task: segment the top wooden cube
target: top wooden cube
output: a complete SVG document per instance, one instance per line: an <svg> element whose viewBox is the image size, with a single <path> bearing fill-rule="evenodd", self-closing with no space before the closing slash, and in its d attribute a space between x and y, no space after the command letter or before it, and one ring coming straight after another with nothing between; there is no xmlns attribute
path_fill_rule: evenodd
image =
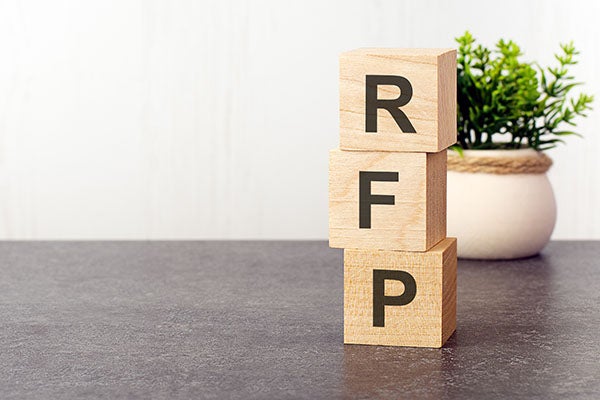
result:
<svg viewBox="0 0 600 400"><path fill-rule="evenodd" d="M386 151L411 152L438 152L456 143L456 75L456 51L452 49L391 49L375 48L354 50L340 54L340 148L347 150Z"/></svg>

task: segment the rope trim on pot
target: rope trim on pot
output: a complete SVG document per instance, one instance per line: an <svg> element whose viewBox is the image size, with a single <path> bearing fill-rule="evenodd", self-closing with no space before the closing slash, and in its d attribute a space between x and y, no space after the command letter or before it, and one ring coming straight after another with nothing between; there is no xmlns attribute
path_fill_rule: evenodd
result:
<svg viewBox="0 0 600 400"><path fill-rule="evenodd" d="M453 151L448 151L448 160L447 167L449 171L480 173L503 174L538 174L545 173L552 166L552 160L542 152L538 152L537 155L516 157L462 157Z"/></svg>

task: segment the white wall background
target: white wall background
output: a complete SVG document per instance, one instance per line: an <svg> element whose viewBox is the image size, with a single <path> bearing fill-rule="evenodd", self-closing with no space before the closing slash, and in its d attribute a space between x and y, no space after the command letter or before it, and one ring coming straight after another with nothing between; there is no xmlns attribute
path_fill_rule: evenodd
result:
<svg viewBox="0 0 600 400"><path fill-rule="evenodd" d="M327 150L337 146L337 53L362 46L403 47L454 47L453 38L468 28L487 45L502 37L513 38L524 47L527 59L549 63L560 42L573 39L583 55L575 73L597 97L596 110L600 110L600 2L584 1L348 1L233 1L163 0L32 1L0 0L0 238L327 238ZM600 111L579 124L585 140L574 138L565 146L550 153L556 163L550 173L559 204L559 218L554 238L600 238Z"/></svg>

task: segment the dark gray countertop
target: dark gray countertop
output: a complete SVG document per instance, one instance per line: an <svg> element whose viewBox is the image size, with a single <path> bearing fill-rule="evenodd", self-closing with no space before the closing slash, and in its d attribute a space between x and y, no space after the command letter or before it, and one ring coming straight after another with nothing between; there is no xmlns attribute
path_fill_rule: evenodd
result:
<svg viewBox="0 0 600 400"><path fill-rule="evenodd" d="M540 257L510 262L458 261L458 330L442 350L342 345L342 251L329 249L324 242L0 242L2 273L0 277L0 397L40 399L99 398L213 398L217 399L352 398L600 398L600 242L552 242Z"/></svg>

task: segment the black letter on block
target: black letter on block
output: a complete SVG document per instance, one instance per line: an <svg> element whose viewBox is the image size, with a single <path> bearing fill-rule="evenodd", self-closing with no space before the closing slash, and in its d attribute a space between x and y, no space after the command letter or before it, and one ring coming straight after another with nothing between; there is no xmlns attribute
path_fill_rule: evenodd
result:
<svg viewBox="0 0 600 400"><path fill-rule="evenodd" d="M401 76L387 75L366 75L366 132L377 132L377 110L380 108L385 109L390 113L401 130L406 133L416 133L415 129L404 112L399 109L410 101L412 97L412 85L407 79ZM396 99L377 99L378 85L392 85L397 86L400 90L400 96Z"/></svg>
<svg viewBox="0 0 600 400"><path fill-rule="evenodd" d="M404 271L394 270L379 270L375 269L373 272L373 327L384 327L385 313L385 305L395 305L400 306L409 304L416 297L416 282L412 275ZM397 280L403 282L405 289L402 295L398 296L385 296L384 292L386 279L393 280Z"/></svg>
<svg viewBox="0 0 600 400"><path fill-rule="evenodd" d="M360 171L359 174L359 228L371 228L371 204L391 205L395 205L395 197L392 195L375 195L371 194L371 181L399 182L399 174L396 172L370 172Z"/></svg>

